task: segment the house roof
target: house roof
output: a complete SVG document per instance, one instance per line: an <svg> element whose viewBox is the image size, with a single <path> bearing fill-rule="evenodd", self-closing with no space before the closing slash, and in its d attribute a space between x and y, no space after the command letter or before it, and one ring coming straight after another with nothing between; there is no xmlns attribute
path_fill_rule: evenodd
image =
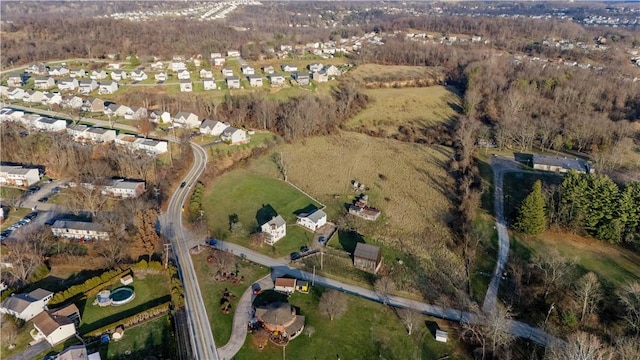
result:
<svg viewBox="0 0 640 360"><path fill-rule="evenodd" d="M38 288L28 293L29 297L39 300L43 299L54 294L53 292L40 288Z"/></svg>
<svg viewBox="0 0 640 360"><path fill-rule="evenodd" d="M262 319L262 321L268 324L279 326L284 326L289 324L294 321L295 315L295 311L289 303L283 302L274 302L264 307L260 307L256 309L256 316Z"/></svg>
<svg viewBox="0 0 640 360"><path fill-rule="evenodd" d="M83 132L87 130L88 126L81 124L77 124L73 125L74 124L67 126L67 129L75 131L79 131Z"/></svg>
<svg viewBox="0 0 640 360"><path fill-rule="evenodd" d="M196 116L195 114L188 112L178 112L175 117L176 118L185 118L185 119L191 116L192 115Z"/></svg>
<svg viewBox="0 0 640 360"><path fill-rule="evenodd" d="M57 360L88 360L88 353L86 347L83 345L75 345L66 349L57 355Z"/></svg>
<svg viewBox="0 0 640 360"><path fill-rule="evenodd" d="M84 79L86 80L82 80L78 83L81 85L90 85L96 82L94 81L96 80L90 79Z"/></svg>
<svg viewBox="0 0 640 360"><path fill-rule="evenodd" d="M2 307L6 309L11 310L17 313L21 313L32 303L37 300L28 296L28 294L17 294L12 296L11 296L6 299L2 302Z"/></svg>
<svg viewBox="0 0 640 360"><path fill-rule="evenodd" d="M296 283L296 279L294 278L276 278L275 283L274 282L275 287L295 287Z"/></svg>
<svg viewBox="0 0 640 360"><path fill-rule="evenodd" d="M213 129L220 122L216 120L206 119L201 123L200 128L203 129L208 128Z"/></svg>
<svg viewBox="0 0 640 360"><path fill-rule="evenodd" d="M180 84L191 84L191 80L187 79L182 79L181 81L180 79Z"/></svg>
<svg viewBox="0 0 640 360"><path fill-rule="evenodd" d="M228 81L239 81L239 77L234 75L230 76L229 76L225 79Z"/></svg>
<svg viewBox="0 0 640 360"><path fill-rule="evenodd" d="M110 186L113 188L122 189L126 189L135 190L140 184L144 184L144 182L142 181L133 181L121 179L113 179Z"/></svg>
<svg viewBox="0 0 640 360"><path fill-rule="evenodd" d="M215 79L208 77L210 78L205 78L204 77L203 82L213 82L214 80Z"/></svg>
<svg viewBox="0 0 640 360"><path fill-rule="evenodd" d="M72 303L68 305L51 311L51 314L57 316L64 316L69 317L72 315L76 314L80 315L80 312L78 308L75 304Z"/></svg>
<svg viewBox="0 0 640 360"><path fill-rule="evenodd" d="M540 155L534 154L533 157L533 164L539 164L544 165L561 167L565 169L569 169L581 171L585 171L586 165L582 160L575 158L569 158L553 156Z"/></svg>
<svg viewBox="0 0 640 360"><path fill-rule="evenodd" d="M52 315L45 311L37 315L33 320L34 326L42 332L45 336L49 336L61 326L70 324L74 324L68 317L64 316L60 316Z"/></svg>
<svg viewBox="0 0 640 360"><path fill-rule="evenodd" d="M258 74L252 74L247 76L250 80L262 79L262 76Z"/></svg>
<svg viewBox="0 0 640 360"><path fill-rule="evenodd" d="M242 131L243 130L233 127L229 126L223 131L223 135L227 136L231 136L234 133L238 131Z"/></svg>
<svg viewBox="0 0 640 360"><path fill-rule="evenodd" d="M105 231L104 227L100 224L92 222L75 221L67 220L56 220L51 228L66 229L71 229L93 231Z"/></svg>
<svg viewBox="0 0 640 360"><path fill-rule="evenodd" d="M318 222L321 218L326 217L326 213L323 210L319 209L305 216L314 222Z"/></svg>
<svg viewBox="0 0 640 360"><path fill-rule="evenodd" d="M354 252L354 257L363 258L365 259L377 261L380 254L380 248L376 246L368 244L362 243L357 243L356 248Z"/></svg>
<svg viewBox="0 0 640 360"><path fill-rule="evenodd" d="M266 223L272 226L278 227L285 226L286 224L285 220L283 219L281 215L278 215L274 217L269 221Z"/></svg>
<svg viewBox="0 0 640 360"><path fill-rule="evenodd" d="M305 316L300 315L296 315L294 321L290 324L284 327L287 334L295 334L299 332L304 326L305 322Z"/></svg>
<svg viewBox="0 0 640 360"><path fill-rule="evenodd" d="M89 127L91 128L87 129L87 132L92 133L100 134L104 134L110 131L114 131L115 130L106 129L98 127Z"/></svg>

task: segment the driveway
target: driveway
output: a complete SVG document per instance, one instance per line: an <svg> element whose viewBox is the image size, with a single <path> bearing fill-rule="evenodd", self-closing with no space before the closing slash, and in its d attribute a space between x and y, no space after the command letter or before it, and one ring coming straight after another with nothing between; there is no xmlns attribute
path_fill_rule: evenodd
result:
<svg viewBox="0 0 640 360"><path fill-rule="evenodd" d="M36 358L36 356L44 352L51 347L49 343L45 341L41 341L41 342L29 347L24 351L7 359L10 360L31 360Z"/></svg>

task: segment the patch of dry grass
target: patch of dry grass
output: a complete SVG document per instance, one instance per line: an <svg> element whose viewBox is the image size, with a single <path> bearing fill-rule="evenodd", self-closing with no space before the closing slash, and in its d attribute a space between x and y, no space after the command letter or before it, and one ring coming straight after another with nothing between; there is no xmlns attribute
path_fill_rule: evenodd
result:
<svg viewBox="0 0 640 360"><path fill-rule="evenodd" d="M379 81L383 79L427 79L439 77L441 72L438 68L421 66L384 65L374 64L365 64L358 66L348 72L347 76L354 80L365 84L374 81Z"/></svg>
<svg viewBox="0 0 640 360"><path fill-rule="evenodd" d="M366 109L349 120L345 125L347 129L359 129L372 130L378 132L382 131L388 135L397 134L399 126L404 125L421 129L432 127L449 122L456 114L455 108L461 105L460 97L443 86L431 86L416 88L389 88L369 89L362 91L372 99Z"/></svg>

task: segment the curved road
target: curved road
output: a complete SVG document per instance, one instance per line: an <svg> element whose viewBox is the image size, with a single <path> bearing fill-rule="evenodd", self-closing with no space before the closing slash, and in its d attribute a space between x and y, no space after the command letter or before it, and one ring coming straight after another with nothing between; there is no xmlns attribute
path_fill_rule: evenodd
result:
<svg viewBox="0 0 640 360"><path fill-rule="evenodd" d="M191 143L194 155L194 163L184 180L188 186L179 187L171 198L166 212L160 217L161 231L166 237L170 239L183 284L186 307L191 343L192 357L196 359L218 360L219 359L207 313L204 304L189 251L188 240L182 225L182 207L186 200L191 186L195 184L205 167L207 159L206 151L201 147L193 143Z"/></svg>

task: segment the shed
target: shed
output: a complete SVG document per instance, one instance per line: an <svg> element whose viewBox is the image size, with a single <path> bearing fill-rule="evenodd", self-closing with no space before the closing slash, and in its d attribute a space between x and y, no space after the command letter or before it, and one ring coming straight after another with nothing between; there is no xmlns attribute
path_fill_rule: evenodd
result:
<svg viewBox="0 0 640 360"><path fill-rule="evenodd" d="M305 294L309 292L309 282L304 280L298 280L296 283L296 291L300 292L301 293L305 293Z"/></svg>
<svg viewBox="0 0 640 360"><path fill-rule="evenodd" d="M120 340L123 337L124 333L124 327L121 325L114 330L114 331L111 336L114 341Z"/></svg>
<svg viewBox="0 0 640 360"><path fill-rule="evenodd" d="M448 334L446 331L440 330L436 330L436 334L435 337L436 341L440 342L444 342L446 343L448 339Z"/></svg>
<svg viewBox="0 0 640 360"><path fill-rule="evenodd" d="M379 269L381 265L381 253L380 248L376 246L363 243L357 243L354 253L354 266L359 269L375 274Z"/></svg>
<svg viewBox="0 0 640 360"><path fill-rule="evenodd" d="M295 291L296 287L296 279L294 278L276 278L276 279L274 283L274 290L280 292L290 295L291 294Z"/></svg>
<svg viewBox="0 0 640 360"><path fill-rule="evenodd" d="M133 279L132 275L129 274L121 278L120 281L124 286L129 285L133 283Z"/></svg>

